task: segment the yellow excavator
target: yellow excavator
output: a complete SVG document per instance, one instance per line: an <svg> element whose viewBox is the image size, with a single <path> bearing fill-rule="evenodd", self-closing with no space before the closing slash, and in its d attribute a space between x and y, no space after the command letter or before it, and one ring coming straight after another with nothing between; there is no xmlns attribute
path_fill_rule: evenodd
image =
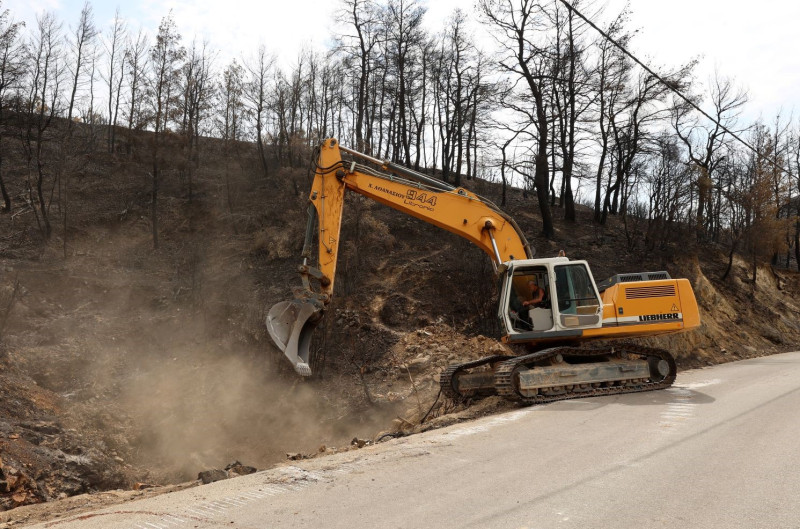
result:
<svg viewBox="0 0 800 529"><path fill-rule="evenodd" d="M492 356L450 366L439 375L443 394L453 399L495 394L526 403L541 403L571 398L652 390L670 387L676 376L675 358L667 351L638 345L617 339L683 332L698 327L701 322L695 297L688 279L673 279L665 272L619 274L598 284L594 280L587 262L563 256L537 259L515 221L489 201L469 191L387 161L379 160L339 145L336 139L328 139L317 149L315 176L309 197L308 218L300 272L303 285L294 289L294 299L273 305L265 319L270 336L301 376L310 376L311 338L333 296L345 193L350 190L463 237L482 249L490 258L500 286L498 313L505 344L524 345L525 354ZM317 264L311 265L313 240L317 240ZM585 343L605 339L602 345Z"/></svg>

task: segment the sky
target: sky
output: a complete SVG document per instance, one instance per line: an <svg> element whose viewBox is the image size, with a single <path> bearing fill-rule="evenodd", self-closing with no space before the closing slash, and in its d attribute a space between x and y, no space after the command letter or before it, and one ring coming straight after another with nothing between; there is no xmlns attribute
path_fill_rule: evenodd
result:
<svg viewBox="0 0 800 529"><path fill-rule="evenodd" d="M672 0L668 3L649 0L630 0L632 26L640 30L631 48L638 57L651 65L673 67L695 58L701 59L697 77L700 82L708 81L716 70L746 88L751 96L744 115L750 121L760 118L771 123L779 112L786 118L800 114L800 32L796 29L800 18L800 3L783 0L761 0L757 3L734 0ZM134 0L123 3L106 0L95 0L92 4L97 24L102 29L108 29L118 5L122 16L135 31L140 27L154 33L160 20L171 10L187 45L194 39L207 42L219 51L218 61L226 63L232 58L245 59L252 57L261 43L277 56L282 67L290 67L303 46L322 51L329 44L334 26L332 20L339 3L334 0ZM74 26L84 0L3 0L2 7L9 10L15 18L33 26L37 12L52 11L65 23L65 29ZM441 31L452 11L458 6L471 16L477 11L470 0L421 0L427 8L426 25L431 32ZM475 20L473 24L477 41L489 44L488 29ZM607 0L606 14L610 16L623 6L625 0Z"/></svg>

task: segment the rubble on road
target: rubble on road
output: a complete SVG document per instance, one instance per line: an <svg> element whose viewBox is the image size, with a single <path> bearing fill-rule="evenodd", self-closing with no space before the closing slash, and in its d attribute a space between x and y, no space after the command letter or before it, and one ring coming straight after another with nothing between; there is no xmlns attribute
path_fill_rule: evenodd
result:
<svg viewBox="0 0 800 529"><path fill-rule="evenodd" d="M250 466L244 465L238 461L234 461L225 467L225 471L227 471L230 477L242 476L252 474L257 472L257 468Z"/></svg>
<svg viewBox="0 0 800 529"><path fill-rule="evenodd" d="M351 446L353 446L357 448L362 448L373 443L370 440L360 439L356 437L354 438L353 438L351 442Z"/></svg>
<svg viewBox="0 0 800 529"><path fill-rule="evenodd" d="M207 484L231 478L252 474L258 471L255 467L244 465L237 460L229 464L223 469L210 469L199 473L197 479L203 482L203 484Z"/></svg>
<svg viewBox="0 0 800 529"><path fill-rule="evenodd" d="M227 479L230 477L226 471L218 469L211 469L209 470L203 471L198 474L198 479L202 481L204 485L205 484L209 484L218 481Z"/></svg>

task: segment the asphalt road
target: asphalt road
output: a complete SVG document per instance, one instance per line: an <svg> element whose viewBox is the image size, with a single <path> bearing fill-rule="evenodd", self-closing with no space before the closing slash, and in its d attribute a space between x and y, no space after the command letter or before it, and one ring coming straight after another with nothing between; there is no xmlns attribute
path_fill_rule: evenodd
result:
<svg viewBox="0 0 800 529"><path fill-rule="evenodd" d="M773 356L680 373L675 387L657 392L580 400L523 409L375 446L118 506L64 520L34 526L63 529L282 528L296 527L343 528L589 528L800 528L800 352Z"/></svg>

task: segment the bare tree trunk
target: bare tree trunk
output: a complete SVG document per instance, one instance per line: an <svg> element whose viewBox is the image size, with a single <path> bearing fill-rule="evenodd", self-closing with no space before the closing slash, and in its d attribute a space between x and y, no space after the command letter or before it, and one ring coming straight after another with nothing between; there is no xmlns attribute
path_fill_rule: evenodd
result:
<svg viewBox="0 0 800 529"><path fill-rule="evenodd" d="M800 270L800 212L797 213L799 218L796 224L796 229L794 237L794 247L796 263L799 272ZM800 203L797 207L800 208Z"/></svg>
<svg viewBox="0 0 800 529"><path fill-rule="evenodd" d="M3 212L10 212L11 208L11 200L7 190L5 184L2 173L2 164L3 160L2 147L2 136L0 133L0 193L2 193L3 202L4 204L3 208Z"/></svg>
<svg viewBox="0 0 800 529"><path fill-rule="evenodd" d="M510 39L505 46L509 62L513 60L514 65L505 65L506 71L518 74L527 86L528 96L532 98L536 117L531 119L537 133L536 150L534 157L535 167L534 178L540 212L542 219L542 234L550 240L555 234L551 209L548 200L549 167L548 160L548 145L549 137L547 112L543 90L549 71L549 59L536 47L531 45L532 23L540 6L534 2L521 2L517 8L510 3L497 4L482 0L480 6L484 16Z"/></svg>
<svg viewBox="0 0 800 529"><path fill-rule="evenodd" d="M725 271L719 280L723 281L727 278L732 268L733 259L738 243L738 239L733 241L728 257L728 262Z"/></svg>
<svg viewBox="0 0 800 529"><path fill-rule="evenodd" d="M501 149L502 157L500 170L501 170L502 189L501 200L501 206L506 206L507 190L507 179L506 175L507 155L506 151L511 142L516 138L516 134L514 137L510 139L503 145Z"/></svg>
<svg viewBox="0 0 800 529"><path fill-rule="evenodd" d="M169 120L170 112L173 107L172 94L179 80L179 66L185 56L185 50L180 44L181 37L177 32L171 13L160 22L156 43L150 50L151 62L151 77L150 82L153 90L152 107L155 125L152 140L152 174L151 219L154 250L159 248L158 198L160 182L160 153L161 133L165 130Z"/></svg>
<svg viewBox="0 0 800 529"><path fill-rule="evenodd" d="M74 70L72 80L72 84L67 116L67 130L65 138L63 138L61 166L59 181L59 205L62 215L62 230L63 234L62 245L63 256L66 260L67 254L68 226L68 192L70 168L66 167L70 153L74 148L72 140L72 134L74 125L72 119L76 96L80 83L81 71L83 67L84 52L96 35L96 30L93 23L91 5L86 1L80 15L78 26L75 32L74 50L75 56Z"/></svg>
<svg viewBox="0 0 800 529"><path fill-rule="evenodd" d="M555 207L556 203L555 180L557 167L556 160L556 151L554 147L550 153L551 158L550 163L549 197L550 205L551 207ZM556 128L554 126L550 128L551 133L550 144L554 146L556 145L556 141L555 137L556 133Z"/></svg>
<svg viewBox="0 0 800 529"><path fill-rule="evenodd" d="M568 99L566 109L565 123L567 127L567 134L566 149L564 156L562 174L564 181L564 190L562 197L565 209L564 214L565 221L575 222L575 209L572 182L573 170L575 157L576 125L578 114L576 106L576 63L575 38L573 30L573 18L572 13L570 9L569 18L569 49L568 53L569 65L569 70L567 84Z"/></svg>
<svg viewBox="0 0 800 529"><path fill-rule="evenodd" d="M110 44L110 49L107 48L109 64L108 77L106 80L108 88L108 99L107 103L108 113L107 142L108 152L114 152L116 117L114 110L114 90L117 84L116 74L117 59L120 45L124 35L124 25L119 12L118 7L111 27Z"/></svg>
<svg viewBox="0 0 800 529"><path fill-rule="evenodd" d="M19 33L24 24L9 20L7 10L0 18L0 191L3 201L3 212L11 212L11 199L4 180L2 166L4 160L3 153L3 133L5 129L5 124L9 117L5 107L8 91L13 88L24 74L23 57L24 48L19 39Z"/></svg>

